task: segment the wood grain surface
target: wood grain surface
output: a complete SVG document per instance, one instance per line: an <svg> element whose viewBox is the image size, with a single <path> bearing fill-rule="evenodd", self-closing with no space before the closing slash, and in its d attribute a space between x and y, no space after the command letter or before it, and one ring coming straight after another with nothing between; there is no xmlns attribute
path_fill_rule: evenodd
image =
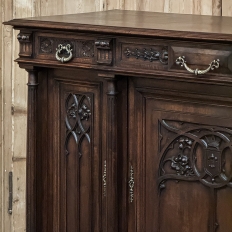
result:
<svg viewBox="0 0 232 232"><path fill-rule="evenodd" d="M153 12L138 11L111 10L113 11L106 11L90 13L65 15L61 17L57 16L38 17L34 17L26 19L15 19L6 23L20 28L21 26L28 27L47 28L52 27L57 29L77 31L95 31L99 33L103 32L112 33L117 33L135 35L143 35L164 37L169 36L176 27L177 29L175 35L172 37L195 38L199 38L199 35L208 39L212 38L213 33L215 38L218 33L219 39L225 40L227 34L230 41L231 36L231 32L232 18L228 17L200 16L185 14L155 13ZM124 29L128 27L128 31Z"/></svg>
<svg viewBox="0 0 232 232"><path fill-rule="evenodd" d="M232 16L232 1L230 0L225 0L223 1L222 10L222 15L225 16Z"/></svg>
<svg viewBox="0 0 232 232"><path fill-rule="evenodd" d="M16 39L17 33L12 31L10 26L0 26L0 76L1 80L0 84L1 112L1 124L0 128L1 134L0 183L1 183L0 196L0 231L14 231L21 232L25 231L25 193L25 184L26 176L25 172L26 136L26 128L27 74L25 71L19 69L17 64L12 61L18 57L18 42ZM39 16L63 14L72 14L82 12L89 12L116 9L138 10L160 12L194 14L232 16L232 4L230 0L135 0L56 0L47 1L43 0L24 0L16 1L0 0L0 23L15 18L21 18L33 16ZM8 204L8 173L13 170L14 174L14 194L13 215L9 216L7 212Z"/></svg>

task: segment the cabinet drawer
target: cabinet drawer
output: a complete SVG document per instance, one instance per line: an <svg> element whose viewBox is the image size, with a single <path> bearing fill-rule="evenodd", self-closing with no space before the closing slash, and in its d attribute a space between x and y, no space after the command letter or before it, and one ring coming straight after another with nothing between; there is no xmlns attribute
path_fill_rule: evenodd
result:
<svg viewBox="0 0 232 232"><path fill-rule="evenodd" d="M68 62L75 63L82 63L91 64L96 62L94 58L95 54L94 49L95 38L93 37L82 35L75 35L67 34L69 35L62 34L36 33L35 38L35 58L43 60L56 61L57 59L56 57L57 49L61 48L58 45L62 45L64 49L61 49L61 53L57 54L59 58L65 57L66 59L71 58Z"/></svg>
<svg viewBox="0 0 232 232"><path fill-rule="evenodd" d="M183 42L173 42L169 48L169 70L175 72L191 73L191 70L195 72L191 75L194 75L198 71L198 75L203 74L199 72L202 71L204 75L232 74L232 46L230 45L205 43ZM176 63L176 60L181 57L179 64ZM183 61L185 61L185 65L183 65ZM190 68L190 70L186 69Z"/></svg>
<svg viewBox="0 0 232 232"><path fill-rule="evenodd" d="M227 75L232 75L232 46L228 44L204 43L188 41L163 40L151 39L143 39L131 38L117 38L116 59L116 66L127 68L140 69L151 71L160 70L193 75ZM179 57L181 57L179 64L176 62Z"/></svg>
<svg viewBox="0 0 232 232"><path fill-rule="evenodd" d="M138 69L151 70L168 70L168 43L164 40L145 39L129 38L118 38L116 43L117 49L116 65L121 67Z"/></svg>

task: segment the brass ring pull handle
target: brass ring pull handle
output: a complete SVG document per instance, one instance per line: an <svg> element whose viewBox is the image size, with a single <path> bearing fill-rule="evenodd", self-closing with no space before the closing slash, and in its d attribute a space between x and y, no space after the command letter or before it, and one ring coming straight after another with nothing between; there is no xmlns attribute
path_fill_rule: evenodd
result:
<svg viewBox="0 0 232 232"><path fill-rule="evenodd" d="M73 55L72 52L71 45L69 44L65 45L59 44L57 49L56 49L57 51L55 56L57 60L62 62L63 63L67 62L71 60ZM70 55L67 57L60 57L59 55L63 50L67 52Z"/></svg>
<svg viewBox="0 0 232 232"><path fill-rule="evenodd" d="M200 70L198 69L194 70L188 67L186 63L185 57L183 56L181 57L180 57L176 59L176 63L177 65L181 65L182 67L184 66L187 71L191 73L194 73L196 75L201 75L205 74L211 70L213 70L219 68L219 64L220 60L219 59L215 60L214 60L210 63L208 68L204 70Z"/></svg>

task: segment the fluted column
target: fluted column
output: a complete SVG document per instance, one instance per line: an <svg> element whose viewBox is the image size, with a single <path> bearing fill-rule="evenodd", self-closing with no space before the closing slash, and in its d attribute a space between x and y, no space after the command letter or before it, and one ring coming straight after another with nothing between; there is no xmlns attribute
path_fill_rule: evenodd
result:
<svg viewBox="0 0 232 232"><path fill-rule="evenodd" d="M28 105L27 128L27 153L26 176L26 232L35 232L36 230L36 120L37 114L36 110L37 106L37 93L38 79L38 75L37 71L33 69L27 69L28 75Z"/></svg>
<svg viewBox="0 0 232 232"><path fill-rule="evenodd" d="M107 90L106 95L107 93L106 122L106 167L107 172L106 183L106 231L109 232L114 232L118 231L118 172L118 134L117 99L118 92L117 89L117 80L115 75L110 75L108 74L103 76L106 81L107 86Z"/></svg>

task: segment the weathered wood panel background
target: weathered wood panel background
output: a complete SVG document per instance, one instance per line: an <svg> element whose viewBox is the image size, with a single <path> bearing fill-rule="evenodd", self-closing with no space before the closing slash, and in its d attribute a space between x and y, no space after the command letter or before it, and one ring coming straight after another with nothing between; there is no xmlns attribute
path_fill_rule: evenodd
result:
<svg viewBox="0 0 232 232"><path fill-rule="evenodd" d="M1 121L0 130L1 134L0 177L0 231L4 231L21 232L25 231L25 184L26 140L27 86L26 88L27 78L27 73L23 70L19 69L17 65L14 61L18 54L18 43L16 39L17 32L13 31L11 27L7 26L2 26L2 22L15 18L45 15L65 14L116 9L141 10L159 12L165 12L208 15L219 15L232 16L232 0L10 0L0 0L0 81L0 102L1 110L0 117ZM9 171L13 171L14 194L13 205L13 215L7 214L8 204L8 175Z"/></svg>

